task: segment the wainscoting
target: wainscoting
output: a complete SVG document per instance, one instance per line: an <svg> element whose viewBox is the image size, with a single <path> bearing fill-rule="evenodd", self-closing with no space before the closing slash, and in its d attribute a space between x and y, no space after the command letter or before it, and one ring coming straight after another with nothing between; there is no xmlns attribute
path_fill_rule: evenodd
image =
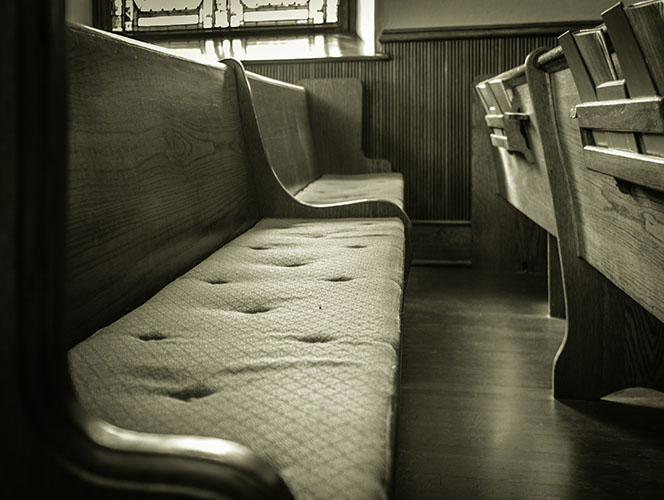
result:
<svg viewBox="0 0 664 500"><path fill-rule="evenodd" d="M472 82L477 74L496 74L523 63L527 54L538 46L554 47L557 38L551 35L495 36L479 33L475 30L467 32L474 38L460 38L464 33L454 32L454 39L410 40L402 38L417 38L418 33L400 34L397 41L384 40L382 50L390 56L389 60L372 60L307 62L245 63L248 70L270 77L294 83L305 78L356 77L364 83L364 120L363 143L366 156L385 158L391 161L394 169L404 174L406 185L406 211L413 220L471 220L471 122Z"/></svg>

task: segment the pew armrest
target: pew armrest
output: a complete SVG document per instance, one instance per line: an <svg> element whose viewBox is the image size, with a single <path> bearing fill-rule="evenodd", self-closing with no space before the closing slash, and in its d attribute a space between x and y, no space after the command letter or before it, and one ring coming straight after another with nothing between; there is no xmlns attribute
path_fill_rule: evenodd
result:
<svg viewBox="0 0 664 500"><path fill-rule="evenodd" d="M276 470L248 448L236 442L207 437L146 433L119 428L85 411L76 401L72 399L68 409L71 425L68 433L62 433L60 439L67 442L61 444L65 447L69 464L79 473L94 481L126 489L185 494L203 498L244 499L262 498L278 500L292 499L292 495Z"/></svg>
<svg viewBox="0 0 664 500"><path fill-rule="evenodd" d="M221 62L231 67L235 72L239 104L241 111L243 132L257 190L261 216L266 217L329 218L398 217L404 224L406 254L405 263L405 276L407 276L412 258L411 232L412 224L408 216L401 207L388 200L368 199L328 204L315 205L299 201L289 192L280 180L270 163L264 146L252 97L252 92L244 67L238 60L226 59Z"/></svg>

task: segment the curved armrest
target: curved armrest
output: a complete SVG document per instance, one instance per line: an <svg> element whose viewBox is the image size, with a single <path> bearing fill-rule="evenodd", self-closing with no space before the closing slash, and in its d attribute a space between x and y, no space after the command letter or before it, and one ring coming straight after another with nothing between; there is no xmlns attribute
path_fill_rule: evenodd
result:
<svg viewBox="0 0 664 500"><path fill-rule="evenodd" d="M321 205L308 204L297 200L283 185L271 166L264 148L258 123L251 96L251 89L243 66L238 60L224 58L221 62L233 68L236 76L237 89L243 129L247 152L252 164L252 170L257 191L261 217L334 218L388 217L397 217L403 220L406 244L404 268L407 277L412 255L411 235L412 225L410 219L401 207L388 200L370 199Z"/></svg>
<svg viewBox="0 0 664 500"><path fill-rule="evenodd" d="M252 451L244 446L234 442L209 437L156 434L132 431L120 428L86 412L75 399L67 407L69 413L64 432L58 432L59 447L64 453L64 459L73 470L95 482L120 488L185 494L203 498L236 499L250 499L261 498L277 500L289 500L293 498L278 472Z"/></svg>

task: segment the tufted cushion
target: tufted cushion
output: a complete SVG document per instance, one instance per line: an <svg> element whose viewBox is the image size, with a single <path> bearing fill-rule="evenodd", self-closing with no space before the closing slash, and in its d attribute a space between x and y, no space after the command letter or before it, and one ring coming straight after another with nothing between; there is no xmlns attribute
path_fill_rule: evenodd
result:
<svg viewBox="0 0 664 500"><path fill-rule="evenodd" d="M157 293L152 299L73 348L68 358L75 387L84 406L114 424L133 430L211 436L234 440L247 445L277 467L297 499L385 499L391 464L390 440L400 326L404 237L402 224L398 219L310 220L265 219Z"/></svg>
<svg viewBox="0 0 664 500"><path fill-rule="evenodd" d="M363 199L381 199L391 201L403 209L404 189L403 177L401 173L376 173L374 174L339 175L326 174L309 184L296 195L297 199L306 203L321 204Z"/></svg>

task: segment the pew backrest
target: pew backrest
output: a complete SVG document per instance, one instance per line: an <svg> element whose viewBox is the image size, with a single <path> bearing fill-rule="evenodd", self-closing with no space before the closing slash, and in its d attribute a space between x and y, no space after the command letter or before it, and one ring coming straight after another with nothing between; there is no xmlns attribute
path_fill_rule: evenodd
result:
<svg viewBox="0 0 664 500"><path fill-rule="evenodd" d="M316 159L307 103L306 90L302 87L248 73L254 107L264 147L269 161L279 179L288 192L294 195L322 174Z"/></svg>
<svg viewBox="0 0 664 500"><path fill-rule="evenodd" d="M560 38L570 69L551 72L551 91L563 159L574 205L578 255L587 261L660 320L664 322L664 301L661 294L664 289L664 124L662 98L656 93L657 82L651 82L651 95L644 95L639 89L654 71L654 65L664 65L664 61L657 59L642 62L643 74L636 77L631 73L636 59L641 58L641 51L620 51L625 37L637 38L628 23L617 27L610 20L608 30L604 26L582 33L583 41L578 37L579 33L567 33ZM613 43L602 46L618 48L617 55L605 50L605 58L590 57L585 43L597 43L609 35ZM621 63L613 68L612 80L600 79L598 66L610 68L616 59ZM609 15L619 15L624 7L616 6ZM650 114L652 120L641 119ZM624 73L617 72L622 66Z"/></svg>
<svg viewBox="0 0 664 500"><path fill-rule="evenodd" d="M302 80L296 85L247 72L252 98L263 143L268 159L277 176L288 192L294 195L313 181L325 174L351 175L392 171L390 163L382 159L369 159L362 153L362 112L363 90L361 81L351 78L313 79Z"/></svg>
<svg viewBox="0 0 664 500"><path fill-rule="evenodd" d="M157 48L75 25L67 30L70 112L67 247L67 297L66 328L73 344L137 306L161 288L238 234L255 224L259 217L255 190L245 152L234 71L222 65L201 64L168 54L155 55Z"/></svg>
<svg viewBox="0 0 664 500"><path fill-rule="evenodd" d="M485 121L495 152L495 163L499 193L508 202L552 235L557 236L557 229L551 191L548 176L546 159L542 150L541 131L533 109L530 91L526 81L525 70L526 66L522 65L514 69L478 83L475 89L486 111ZM535 58L539 51L531 55Z"/></svg>

